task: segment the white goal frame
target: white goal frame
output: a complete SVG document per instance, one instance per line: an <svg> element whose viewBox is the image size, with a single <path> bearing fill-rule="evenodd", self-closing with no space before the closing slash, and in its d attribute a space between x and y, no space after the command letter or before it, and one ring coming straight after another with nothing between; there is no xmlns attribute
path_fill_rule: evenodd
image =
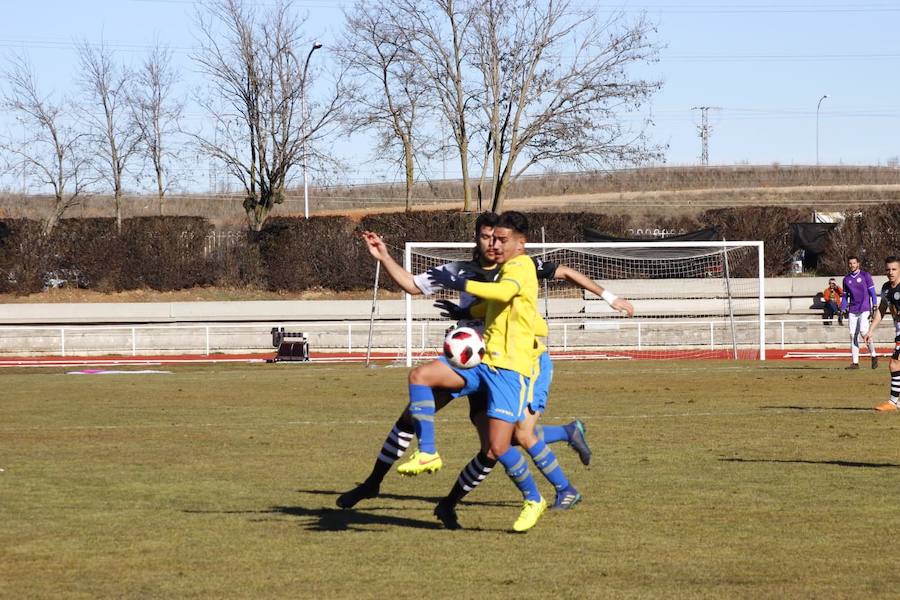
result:
<svg viewBox="0 0 900 600"><path fill-rule="evenodd" d="M528 254L563 249L667 249L687 248L694 249L716 249L729 250L742 247L756 248L758 267L758 342L759 360L764 361L766 357L764 245L763 241L693 241L667 242L663 240L650 242L584 242L562 243L527 243ZM407 242L405 246L404 265L407 271L411 271L413 252L418 249L474 249L474 242ZM413 364L413 330L412 297L408 292L405 296L405 342L406 366L410 368Z"/></svg>

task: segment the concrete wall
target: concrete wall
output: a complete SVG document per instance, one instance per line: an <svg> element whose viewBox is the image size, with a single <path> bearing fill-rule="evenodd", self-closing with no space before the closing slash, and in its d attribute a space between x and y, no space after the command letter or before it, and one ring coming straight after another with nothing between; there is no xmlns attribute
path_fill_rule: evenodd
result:
<svg viewBox="0 0 900 600"><path fill-rule="evenodd" d="M358 352L367 348L371 300L337 301L191 302L48 304L0 304L0 355L129 355L272 352L271 327L283 327L308 334L313 351ZM628 349L651 346L730 344L730 329L724 324L725 304L721 297L722 281L701 279L697 280L617 281L608 283L615 294L633 299L638 315L636 319L609 319L611 311L604 301L590 296L551 300L551 346L558 348L600 347ZM767 343L775 347L827 346L846 347L848 340L847 328L823 325L820 310L811 308L814 296L827 285L827 278L802 278L766 279ZM398 351L405 347L405 300L380 300L372 336L374 349ZM415 300L414 312L430 320L416 323L413 330L413 347L424 350L437 348L447 325L428 299ZM740 291L754 288L737 280L735 286L734 314L740 321L737 334L739 344L753 344L759 335L755 325L756 305ZM656 301L646 296L659 296L659 289L677 289L690 299ZM670 314L719 316L671 322ZM878 342L887 343L893 339L892 328L882 326Z"/></svg>
<svg viewBox="0 0 900 600"><path fill-rule="evenodd" d="M368 321L371 311L371 300L314 300L304 301L185 302L0 304L0 325L28 324L157 323L295 321ZM706 314L719 311L721 300L711 300L722 295L722 280L692 279L688 280L626 280L603 282L617 295L632 299L639 314L652 314L661 310L659 301L640 299L659 294L660 289L677 289L691 300L676 301L680 306L669 305L666 311L693 314ZM812 315L820 312L810 308L815 294L825 289L828 278L796 277L765 279L767 303L766 315ZM554 312L608 312L608 306L591 294L585 294L585 302L569 300L550 300L555 305L564 301ZM402 319L405 314L405 300L379 300L376 314L376 319ZM414 300L416 314L438 317L439 311L433 308L431 300ZM751 286L735 279L732 292L737 298L746 297ZM876 284L880 286L884 278L876 278ZM735 307L751 305L736 302Z"/></svg>

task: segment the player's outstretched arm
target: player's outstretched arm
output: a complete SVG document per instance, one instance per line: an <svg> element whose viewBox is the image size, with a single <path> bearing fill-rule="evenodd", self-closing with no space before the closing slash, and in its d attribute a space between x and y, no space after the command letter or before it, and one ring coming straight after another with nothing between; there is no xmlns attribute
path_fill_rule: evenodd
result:
<svg viewBox="0 0 900 600"><path fill-rule="evenodd" d="M364 231L361 235L367 246L368 251L373 258L381 263L388 274L403 290L412 295L417 295L422 293L420 289L416 286L414 276L393 259L381 237L376 233L368 231Z"/></svg>
<svg viewBox="0 0 900 600"><path fill-rule="evenodd" d="M555 271L554 278L566 280L574 284L601 297L608 302L613 309L624 313L630 317L634 315L634 307L629 301L623 298L616 297L581 272L566 266L560 264Z"/></svg>

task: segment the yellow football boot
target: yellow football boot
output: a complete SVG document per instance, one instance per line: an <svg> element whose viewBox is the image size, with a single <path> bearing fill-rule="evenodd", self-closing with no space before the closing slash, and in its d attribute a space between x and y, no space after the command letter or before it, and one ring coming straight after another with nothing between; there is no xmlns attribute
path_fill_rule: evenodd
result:
<svg viewBox="0 0 900 600"><path fill-rule="evenodd" d="M513 525L513 530L517 532L524 532L535 526L538 520L547 508L547 504L544 498L541 498L540 501L532 501L526 500L522 510L518 518Z"/></svg>
<svg viewBox="0 0 900 600"><path fill-rule="evenodd" d="M439 470L444 466L441 458L438 453L428 453L416 450L409 461L397 467L398 473L405 476L416 476L425 473L433 473Z"/></svg>

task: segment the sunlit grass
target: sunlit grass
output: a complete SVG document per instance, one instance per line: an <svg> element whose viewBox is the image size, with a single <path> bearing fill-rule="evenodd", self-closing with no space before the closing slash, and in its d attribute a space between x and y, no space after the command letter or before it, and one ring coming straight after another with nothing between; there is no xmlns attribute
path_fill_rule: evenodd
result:
<svg viewBox="0 0 900 600"><path fill-rule="evenodd" d="M887 370L846 373L835 363L559 362L547 422L562 423L577 415L587 423L595 459L587 470L564 445L554 447L573 483L584 493L585 501L571 512L547 514L527 536L508 533L521 501L500 468L459 510L464 531L442 530L430 511L477 448L464 400L450 406L438 419L439 447L448 465L434 476L408 480L389 474L380 496L346 512L334 508L335 496L366 476L405 399L405 369L310 365L177 366L170 375L71 376L62 371L38 369L0 372L4 392L0 404L0 598L102 597L235 598L565 598L640 597L777 598L895 597L900 584L896 563L900 489L899 419L867 410L887 393Z"/></svg>

